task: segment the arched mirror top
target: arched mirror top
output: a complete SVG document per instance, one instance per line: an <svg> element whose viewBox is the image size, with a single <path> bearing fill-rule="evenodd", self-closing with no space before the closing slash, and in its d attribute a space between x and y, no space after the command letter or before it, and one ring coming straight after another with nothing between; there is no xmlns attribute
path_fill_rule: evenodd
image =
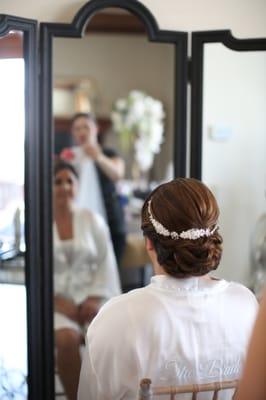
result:
<svg viewBox="0 0 266 400"><path fill-rule="evenodd" d="M160 30L157 21L150 11L143 4L136 0L129 2L125 2L122 0L92 0L87 3L79 10L70 24L64 23L41 23L41 27L44 35L62 37L80 37L84 35L88 25L96 14L102 12L107 8L118 8L122 11L124 10L136 16L144 25L150 41L158 41L172 43L176 43L182 36L186 41L187 33L179 31L173 32L175 31Z"/></svg>

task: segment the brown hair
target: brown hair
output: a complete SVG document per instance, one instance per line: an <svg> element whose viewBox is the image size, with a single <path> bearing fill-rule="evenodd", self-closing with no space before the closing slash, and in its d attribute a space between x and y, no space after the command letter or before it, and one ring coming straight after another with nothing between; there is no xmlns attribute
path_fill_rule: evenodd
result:
<svg viewBox="0 0 266 400"><path fill-rule="evenodd" d="M145 201L142 211L142 226L143 234L151 240L154 246L159 264L161 265L168 274L178 278L182 278L190 276L201 276L217 268L221 259L222 251L222 238L217 229L209 238L205 236L195 240L183 239L174 239L160 235L155 230L149 218L148 207L148 201L151 200L151 211L154 218L170 231L174 231L178 233L193 228L213 229L217 223L219 215L219 209L215 198L211 191L201 182L195 179L185 178L179 178L161 185L154 190Z"/></svg>
<svg viewBox="0 0 266 400"><path fill-rule="evenodd" d="M81 118L85 118L96 123L96 120L93 114L88 112L89 113L84 112L81 112L74 114L71 120L71 127L77 119Z"/></svg>
<svg viewBox="0 0 266 400"><path fill-rule="evenodd" d="M56 176L61 170L65 170L65 169L70 171L78 180L79 178L78 173L75 167L70 163L64 160L59 159L54 162L53 171L53 176L56 177Z"/></svg>

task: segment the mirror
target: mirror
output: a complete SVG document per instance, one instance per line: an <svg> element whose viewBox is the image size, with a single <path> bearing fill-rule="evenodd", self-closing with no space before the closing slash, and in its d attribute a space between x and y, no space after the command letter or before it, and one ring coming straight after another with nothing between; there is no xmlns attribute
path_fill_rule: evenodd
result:
<svg viewBox="0 0 266 400"><path fill-rule="evenodd" d="M266 117L265 113L266 101L266 52L235 52L220 44L213 44L207 43L204 49L204 65L203 138L202 179L212 187L218 199L221 210L220 224L224 239L224 251L220 273L228 279L239 281L251 287L251 279L250 272L253 273L255 265L251 264L252 237L255 233L255 225L266 211Z"/></svg>
<svg viewBox="0 0 266 400"><path fill-rule="evenodd" d="M71 171L61 170L54 177L54 216L56 227L54 231L54 285L56 293L55 336L58 347L57 361L59 376L67 393L71 393L67 372L63 367L70 353L60 347L65 329L69 326L62 318L62 314L66 315L66 311L60 307L59 293L69 297L70 293L59 284L64 273L59 273L60 265L59 256L71 258L71 243L63 238L69 238L59 226L65 226L66 214L61 211L65 205L61 200L63 183L71 179L78 185L75 202L79 209L79 214L73 214L73 221L76 221L77 235L93 235L87 244L83 259L79 255L82 249L76 245L76 255L72 252L72 260L68 269L72 269L71 274L76 274L76 281L71 284L79 287L74 291L68 286L74 303L81 305L85 319L74 328L79 332L90 322L90 316L85 307L91 306L94 300L95 313L100 305L110 297L119 293L119 277L117 271L119 265L122 288L124 291L135 285L141 286L139 268L148 263L140 228L140 211L144 198L152 187L161 181L169 178L173 173L172 150L173 146L174 80L174 46L170 44L149 43L144 28L141 24L142 32L133 33L101 33L88 30L82 39L56 38L54 42L53 57L53 108L56 156L64 159L76 167L79 175L78 183ZM137 269L125 269L122 265L132 262L131 253L124 257L128 240L133 241L143 255L138 264L130 264ZM119 22L129 17L139 26L138 19L125 11L113 8L104 10L100 18L104 15L112 22L112 16L119 17ZM99 213L110 233L111 241L105 234L97 219L86 216L84 209ZM96 275L100 268L105 269L105 277L101 291L95 287ZM104 251L110 252L103 264L97 261L102 256L104 242L108 242ZM136 152L135 147L138 139L141 150ZM75 369L73 367L71 380L74 382ZM90 113L91 117L79 113ZM145 132L148 136L146 143L144 136ZM150 148L155 144L155 152ZM60 389L60 383L56 382L56 386ZM73 121L75 114L80 116ZM73 318L70 326L74 327ZM83 239L74 238L77 242ZM146 131L142 133L140 126ZM87 226L83 225L87 218ZM93 233L97 228L98 234ZM78 378L79 366L76 373Z"/></svg>
<svg viewBox="0 0 266 400"><path fill-rule="evenodd" d="M220 43L203 43L204 50L203 69L202 158L201 157L202 180L210 186L216 196L220 206L220 226L224 241L224 251L219 271L220 275L229 280L238 281L255 290L258 296L265 280L265 258L266 232L265 223L266 201L266 120L265 112L266 100L266 46L264 51L235 51ZM259 39L256 47L254 38L254 49L263 49L263 39ZM230 47L235 45L238 41L230 37ZM236 48L244 50L245 44L241 45L241 40ZM194 137L194 147L196 142ZM221 41L225 40L224 36Z"/></svg>
<svg viewBox="0 0 266 400"><path fill-rule="evenodd" d="M145 29L138 19L128 12L113 8L96 15L91 22L93 27L104 15L107 21L122 21L129 18L136 31L119 33L120 22L116 32L109 33L93 31L89 24L86 34L81 40L74 39L58 38L54 39L53 60L53 106L56 155L67 159L72 157L80 172L80 191L78 195L78 204L83 207L90 208L103 215L109 227L117 261L121 265L125 246L126 232L140 236L140 222L139 215L143 199L152 187L173 176L173 159L174 89L174 48L173 44L149 43ZM80 167L76 157L68 150L73 149L74 153L82 150L78 130L82 123L86 124L85 118L80 118L71 126L71 120L74 114L88 112L95 116L98 132L98 138L102 151L107 153L110 161L124 164L124 171L114 171L114 179L103 162L95 162L100 180L100 190L106 193L100 201L91 200L91 183L84 167ZM128 291L130 283L123 269L119 268L123 286ZM115 204L108 205L110 195L117 197ZM111 190L106 185L116 186ZM124 259L124 265L129 261ZM139 150L134 149L138 145Z"/></svg>
<svg viewBox="0 0 266 400"><path fill-rule="evenodd" d="M7 398L26 399L28 390L27 383L28 368L27 345L27 319L25 273L25 199L24 195L25 157L24 151L25 131L25 68L23 46L23 32L13 30L0 38L0 106L1 110L0 129L0 304L1 335L0 348L0 398Z"/></svg>
<svg viewBox="0 0 266 400"><path fill-rule="evenodd" d="M41 24L41 87L42 103L41 124L43 143L43 170L48 171L59 166L63 159L79 171L79 183L74 172L67 167L54 176L46 175L47 190L43 193L46 200L45 242L51 246L46 248L45 259L47 279L45 295L47 315L50 324L52 316L52 308L49 285L51 274L53 278L56 312L65 307L58 296L58 276L60 272L60 260L74 259L78 244L69 243L78 229L73 217L75 210L81 206L89 209L87 199L85 204L80 199L86 190L88 199L95 195L97 205L104 210L100 219L105 233L101 233L102 241L98 239L86 247L84 269L75 275L77 287L96 274L98 266L95 260L99 247L108 246L106 253L113 261L108 263L116 273L108 276L101 289L108 290L108 296L88 291L92 282L86 285L87 292L78 291L81 297L74 302L80 304L86 296L94 298L88 309L95 311L106 298L116 294L120 279L124 291L143 285L146 281L146 275L149 271L145 266L148 262L140 229L140 210L144 199L154 185L176 174L180 176L185 175L186 161L186 111L186 33L160 31L154 18L144 6L137 2L127 3L125 11L123 2L114 2L122 8L112 8L112 0L105 2L105 7L109 4L112 9L102 9L99 1L97 11L96 3L88 2L78 13L71 24ZM56 375L55 394L68 392L68 398L75 398L79 365L79 356L73 366L70 376L59 370L69 352L61 346L56 333L55 338L55 367ZM71 213L68 220L61 215L60 187L71 187L69 199ZM156 140L157 145L152 147L151 142L141 143L142 153L138 150L138 157L143 156L143 161L135 156L135 144L145 129L148 134L152 124L153 144ZM104 173L112 164L122 168L119 178L105 180ZM114 232L123 236L123 254L119 258L114 244ZM76 112L91 113L94 117L71 120ZM86 136L93 136L92 143L83 143L83 133L79 134L85 125L87 131ZM91 230L94 225L85 224L89 210L78 218ZM114 216L121 215L122 211L123 227L121 231ZM134 121L135 116L148 115L148 121ZM108 204L115 207L115 214L109 216ZM86 186L83 193L84 170L87 170ZM80 337L82 333L81 324L76 320ZM53 219L49 208L53 197ZM46 336L51 337L52 333L49 325ZM50 239L53 233L54 256ZM106 189L105 200L102 196L104 184ZM60 217L64 222L65 232L60 223ZM50 349L53 354L53 344L51 339ZM86 161L86 166L82 165L81 158ZM128 107L134 109L130 116ZM54 327L59 322L54 319ZM52 257L54 265L52 270L51 263ZM61 282L70 283L69 279ZM60 349L62 358L58 357ZM52 81L52 86L46 85Z"/></svg>

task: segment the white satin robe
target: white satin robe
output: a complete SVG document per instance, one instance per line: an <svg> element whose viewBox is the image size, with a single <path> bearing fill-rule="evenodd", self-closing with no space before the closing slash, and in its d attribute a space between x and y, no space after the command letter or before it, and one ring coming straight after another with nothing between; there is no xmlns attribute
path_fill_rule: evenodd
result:
<svg viewBox="0 0 266 400"><path fill-rule="evenodd" d="M257 310L257 302L253 294L246 288L239 284L216 279L208 280L200 278L178 279L162 275L157 275L151 279L151 283L147 287L135 290L111 300L105 304L88 329L86 337L86 344L80 378L78 396L78 400L137 400L139 383L142 378L151 378L154 385L182 385L235 379L239 377L249 338ZM220 394L219 400L231 400L232 392L228 391ZM205 393L203 397L199 394L198 399L209 399L211 395ZM191 399L191 396L182 395L176 399Z"/></svg>
<svg viewBox="0 0 266 400"><path fill-rule="evenodd" d="M73 223L74 261L69 265L55 223L54 226L54 290L55 295L62 295L71 298L75 303L79 303L89 296L99 296L106 300L121 293L119 277L115 258L108 228L105 222L101 216L84 209L75 209Z"/></svg>
<svg viewBox="0 0 266 400"><path fill-rule="evenodd" d="M95 163L84 151L82 147L78 146L74 146L72 149L74 156L72 162L79 174L79 189L76 201L76 204L78 207L88 209L99 214L107 221L106 211L98 174L96 168Z"/></svg>

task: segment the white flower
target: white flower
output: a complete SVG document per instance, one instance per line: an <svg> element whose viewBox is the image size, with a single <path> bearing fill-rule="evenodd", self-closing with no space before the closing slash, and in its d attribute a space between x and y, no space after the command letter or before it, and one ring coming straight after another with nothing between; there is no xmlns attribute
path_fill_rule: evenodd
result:
<svg viewBox="0 0 266 400"><path fill-rule="evenodd" d="M154 156L152 152L148 150L143 141L138 139L139 140L136 140L134 145L135 149L135 157L137 162L138 162L140 170L144 172L150 170L148 169L152 166L153 158Z"/></svg>
<svg viewBox="0 0 266 400"><path fill-rule="evenodd" d="M134 118L136 122L144 117L145 111L145 104L141 99L140 101L134 102L130 110L130 114L134 115Z"/></svg>
<svg viewBox="0 0 266 400"><path fill-rule="evenodd" d="M126 110L127 106L127 103L125 99L119 99L116 103L116 109L120 111L122 111Z"/></svg>
<svg viewBox="0 0 266 400"><path fill-rule="evenodd" d="M123 125L123 119L120 113L119 113L115 111L114 110L111 114L111 118L116 131L122 130L121 129Z"/></svg>
<svg viewBox="0 0 266 400"><path fill-rule="evenodd" d="M133 128L136 123L136 119L134 114L133 113L129 113L125 116L124 120L124 124L126 128L130 130L133 129Z"/></svg>
<svg viewBox="0 0 266 400"><path fill-rule="evenodd" d="M129 94L127 98L117 100L114 106L114 110L111 114L114 131L121 135L121 141L129 146L132 141L128 139L131 134L134 138L135 142L134 146L135 150L135 158L138 163L141 170L146 171L151 168L155 154L159 153L163 138L164 127L163 122L164 114L162 102L156 100L142 92L137 90L133 90Z"/></svg>
<svg viewBox="0 0 266 400"><path fill-rule="evenodd" d="M133 101L139 101L141 99L145 98L146 96L143 92L136 90L132 90L129 94L128 98Z"/></svg>

